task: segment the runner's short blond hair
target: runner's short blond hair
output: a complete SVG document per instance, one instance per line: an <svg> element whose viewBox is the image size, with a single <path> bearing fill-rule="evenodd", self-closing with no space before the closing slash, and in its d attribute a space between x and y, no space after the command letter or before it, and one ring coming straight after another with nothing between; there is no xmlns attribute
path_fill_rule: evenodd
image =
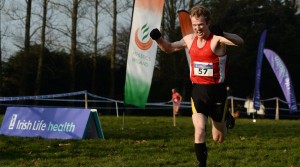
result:
<svg viewBox="0 0 300 167"><path fill-rule="evenodd" d="M193 17L198 18L202 16L205 18L207 24L208 23L209 23L211 18L210 15L211 15L209 10L203 6L201 5L197 5L193 7L190 11L190 17Z"/></svg>

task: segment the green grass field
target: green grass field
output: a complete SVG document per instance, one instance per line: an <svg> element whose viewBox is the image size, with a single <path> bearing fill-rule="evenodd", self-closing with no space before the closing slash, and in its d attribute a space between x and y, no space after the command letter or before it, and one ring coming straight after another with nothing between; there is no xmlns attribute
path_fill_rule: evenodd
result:
<svg viewBox="0 0 300 167"><path fill-rule="evenodd" d="M37 138L28 138L0 136L0 166L59 166L115 167L164 167L168 166L189 167L195 166L196 159L194 154L193 131L193 126L191 121L191 117L177 117L177 126L173 128L172 117L154 117L126 116L123 123L123 118L114 116L100 116L100 119L106 140L96 139L74 140L53 140ZM300 167L300 120L280 120L258 119L256 123L252 123L252 119L237 119L235 128L229 131L226 141L222 144L217 144L212 141L210 125L208 129L208 138L207 142L208 150L208 167ZM0 115L0 123L4 116ZM61 147L60 144L66 144Z"/></svg>

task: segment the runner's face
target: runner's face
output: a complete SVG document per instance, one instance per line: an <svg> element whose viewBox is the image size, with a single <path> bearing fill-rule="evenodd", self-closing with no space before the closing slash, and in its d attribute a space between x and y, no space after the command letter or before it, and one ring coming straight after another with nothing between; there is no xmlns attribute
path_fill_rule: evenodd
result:
<svg viewBox="0 0 300 167"><path fill-rule="evenodd" d="M194 33L199 37L203 38L204 37L209 33L208 24L206 22L204 17L202 16L198 17L200 18L192 17L191 16L191 20Z"/></svg>

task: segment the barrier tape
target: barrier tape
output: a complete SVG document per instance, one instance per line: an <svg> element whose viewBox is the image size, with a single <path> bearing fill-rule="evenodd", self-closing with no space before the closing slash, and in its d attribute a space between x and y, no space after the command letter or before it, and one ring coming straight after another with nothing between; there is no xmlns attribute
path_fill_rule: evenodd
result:
<svg viewBox="0 0 300 167"><path fill-rule="evenodd" d="M58 94L45 95L33 96L26 96L10 97L2 97L1 96L0 101L10 101L27 100L34 100L39 99L54 98L70 96L73 96L85 94L88 92L86 91L81 91L77 92L66 93Z"/></svg>
<svg viewBox="0 0 300 167"><path fill-rule="evenodd" d="M85 100L73 99L52 99L55 98L82 95L87 95L96 99L102 99L100 100L88 100L88 102L99 102L104 103L115 102L124 104L124 101L112 99L100 96L90 93L85 90L84 91L72 92L68 93L54 94L47 95L31 96L25 96L5 97L0 97L0 102L10 101L29 100L51 101L55 101L74 102L85 102ZM148 103L145 105L150 106L173 107L172 106L172 102L167 101L169 102L164 102ZM186 102L182 101L181 104L181 108L190 108L190 102ZM244 101L247 99L237 97L229 96L228 99L234 98L233 99L235 100ZM269 101L277 99L275 98L268 98L270 99L260 100L263 101ZM283 103L287 103L287 102L283 100L278 98L279 101ZM300 104L296 104L299 105L300 105Z"/></svg>

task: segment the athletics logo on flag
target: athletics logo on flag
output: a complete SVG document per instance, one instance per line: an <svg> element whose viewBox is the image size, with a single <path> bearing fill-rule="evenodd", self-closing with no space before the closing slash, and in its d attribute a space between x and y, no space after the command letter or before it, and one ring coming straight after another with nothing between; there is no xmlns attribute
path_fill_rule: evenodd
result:
<svg viewBox="0 0 300 167"><path fill-rule="evenodd" d="M143 25L141 29L139 28L136 29L135 34L135 42L139 49L143 50L147 50L152 46L153 42L151 38L149 36L149 26L150 25L147 24ZM142 37L141 38L143 40L140 40L139 34L141 34ZM145 41L147 42L144 42Z"/></svg>

